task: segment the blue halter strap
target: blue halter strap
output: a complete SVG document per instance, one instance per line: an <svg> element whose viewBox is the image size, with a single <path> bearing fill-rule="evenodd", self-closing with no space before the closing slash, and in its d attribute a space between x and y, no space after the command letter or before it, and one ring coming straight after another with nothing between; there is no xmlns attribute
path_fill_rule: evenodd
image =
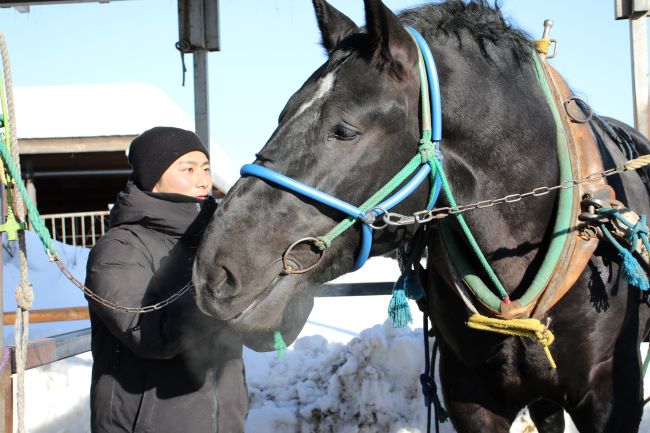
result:
<svg viewBox="0 0 650 433"><path fill-rule="evenodd" d="M373 228L371 224L375 219L401 202L413 193L431 173L432 169L431 164L423 159L421 164L414 175L403 187L381 202L365 210L330 195L275 171L256 164L245 164L240 171L241 176L253 176L264 180L340 211L349 217L361 223L361 242L358 255L352 270L356 270L362 267L369 257L371 249ZM419 74L423 78L421 85L426 86L428 80L428 88L430 107L423 106L422 111L431 111L431 131L423 131L423 138L430 134L430 141L438 145L442 136L442 121L439 82L434 60L428 45L419 33L411 27L407 26L407 30L411 34L419 49L422 62L427 75ZM440 175L436 172L433 181L431 199L426 208L431 209L437 200L441 187ZM437 159L441 159L438 151Z"/></svg>

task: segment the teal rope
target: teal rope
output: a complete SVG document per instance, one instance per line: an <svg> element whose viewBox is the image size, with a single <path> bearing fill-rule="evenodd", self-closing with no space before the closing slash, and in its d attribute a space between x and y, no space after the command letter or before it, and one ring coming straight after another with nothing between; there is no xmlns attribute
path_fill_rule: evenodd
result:
<svg viewBox="0 0 650 433"><path fill-rule="evenodd" d="M633 224L625 218L623 216L620 212L613 208L602 208L597 211L599 213L614 217L620 221L629 228L632 230L625 235L625 239L631 246L630 251L634 250L639 239L642 241L646 249L650 254L650 244L648 240L648 233L646 221L647 219L644 214L639 214L639 219L636 224Z"/></svg>
<svg viewBox="0 0 650 433"><path fill-rule="evenodd" d="M56 255L57 253L53 245L52 239L48 229L41 220L40 215L36 207L30 199L24 183L11 156L8 145L5 141L0 140L0 156L6 168L14 182L24 202L28 212L28 217L32 227L45 247L46 251L51 255Z"/></svg>
<svg viewBox="0 0 650 433"><path fill-rule="evenodd" d="M622 266L621 275L628 283L637 287L643 291L647 291L650 287L650 283L647 276L634 256L617 241L605 225L601 223L600 227L602 232L609 241L618 251L622 261L621 264Z"/></svg>
<svg viewBox="0 0 650 433"><path fill-rule="evenodd" d="M432 168L432 186L435 181L435 174L430 160L436 157L437 150L431 141L432 137L430 103L428 89L428 81L426 71L420 50L418 50L419 59L418 64L418 70L421 83L420 88L422 111L421 116L422 136L418 150L418 154L386 184L358 208L366 213L382 201L401 184L414 172L418 169L421 164L428 163ZM320 242L316 242L316 247L322 250L328 249L333 240L342 234L356 222L358 218L347 217L326 234L317 238ZM432 187L430 201L432 201L435 192Z"/></svg>
<svg viewBox="0 0 650 433"><path fill-rule="evenodd" d="M37 209L30 199L20 173L15 164L10 151L11 147L10 142L12 132L10 129L8 119L8 111L4 87L4 80L0 80L0 101L2 112L2 120L5 131L5 139L0 141L0 156L5 166L5 168L9 173L23 200L28 213L27 214L33 229L36 233L50 255L57 255L49 231L40 218L40 215Z"/></svg>
<svg viewBox="0 0 650 433"><path fill-rule="evenodd" d="M479 261L503 300L508 300L509 296L501 283L489 264L476 240L472 234L461 213L455 214L456 218ZM450 206L453 209L457 209L457 204L455 200L443 168L440 162L434 158L432 162L435 166L437 171L440 175L442 186Z"/></svg>
<svg viewBox="0 0 650 433"><path fill-rule="evenodd" d="M650 364L650 344L646 353L646 354L642 369L642 377L645 377L646 374L649 366Z"/></svg>
<svg viewBox="0 0 650 433"><path fill-rule="evenodd" d="M404 167L387 183L360 206L359 209L365 213L372 209L390 194L410 176L414 172L419 168L422 163L422 154L418 153L410 160L408 164ZM321 250L327 249L331 245L332 241L342 234L356 222L358 218L348 217L342 221L329 232L325 235L317 237L321 242L316 245Z"/></svg>

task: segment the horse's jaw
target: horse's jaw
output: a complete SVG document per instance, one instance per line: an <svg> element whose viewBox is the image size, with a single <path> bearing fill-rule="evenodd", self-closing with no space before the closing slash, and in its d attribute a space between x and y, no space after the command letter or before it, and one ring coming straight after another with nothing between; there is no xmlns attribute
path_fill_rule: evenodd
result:
<svg viewBox="0 0 650 433"><path fill-rule="evenodd" d="M270 351L275 349L275 334L279 331L286 344L291 344L296 338L305 324L313 306L313 293L309 286L302 286L296 276L286 275L278 278L268 287L260 292L245 309L233 317L224 320L228 327L240 335L245 345L256 351ZM214 317L219 318L223 310L216 305L220 302L205 291L198 290L197 295L197 304L204 313Z"/></svg>

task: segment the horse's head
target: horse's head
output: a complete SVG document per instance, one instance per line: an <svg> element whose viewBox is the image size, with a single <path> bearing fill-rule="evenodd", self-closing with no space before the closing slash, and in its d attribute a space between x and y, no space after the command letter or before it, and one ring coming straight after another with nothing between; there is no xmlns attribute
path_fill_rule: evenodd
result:
<svg viewBox="0 0 650 433"><path fill-rule="evenodd" d="M289 100L279 118L279 125L256 159L255 164L269 168L355 205L370 197L416 154L419 137L419 79L417 69L418 56L415 44L395 15L378 0L366 0L367 31L362 32L350 19L322 0L313 0L324 46L330 57ZM334 241L317 270L298 275L287 275L282 272L282 255L297 239L325 234L344 217L340 212L258 178L242 178L237 182L218 209L206 232L196 260L194 276L199 305L204 312L228 322L237 330L271 343L273 330L281 330L286 340L294 340L305 322L313 304L313 295L308 289L323 283L351 270L359 245L359 230L356 226ZM376 234L372 255L385 253L395 248L399 238L405 238L406 229ZM318 257L311 244L304 243L292 250L289 261L297 267L306 267ZM426 203L427 187L423 186L400 206L402 210L420 208ZM258 348L270 348L266 345L252 344Z"/></svg>

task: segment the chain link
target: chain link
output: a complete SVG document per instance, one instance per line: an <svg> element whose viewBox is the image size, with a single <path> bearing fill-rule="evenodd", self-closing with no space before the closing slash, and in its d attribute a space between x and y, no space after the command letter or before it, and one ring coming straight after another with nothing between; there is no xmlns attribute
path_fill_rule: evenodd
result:
<svg viewBox="0 0 650 433"><path fill-rule="evenodd" d="M450 207L442 207L429 210L423 210L415 212L411 215L404 215L392 212L384 212L382 216L384 225L372 225L374 230L380 230L388 226L402 226L416 224L424 224L436 220L440 220L452 215L460 214L471 210L487 208L504 203L514 203L531 196L536 197L546 195L558 189L569 189L586 182L594 182L614 174L622 173L629 170L633 171L636 167L626 168L626 165L621 165L614 168L591 174L583 178L566 180L559 184L551 187L542 186L521 194L511 194L501 198L492 200L484 200L466 205L459 205L454 208ZM111 309L124 312L142 314L159 310L169 305L194 288L191 281L175 293L166 299L158 303L142 307L126 307L116 304L101 297L93 292L76 278L65 266L57 255L50 255L50 261L54 262L63 274L90 299Z"/></svg>
<svg viewBox="0 0 650 433"><path fill-rule="evenodd" d="M627 168L625 164L617 167L590 174L583 178L564 180L560 184L550 187L544 186L538 187L528 192L519 194L511 194L501 198L490 200L484 200L465 205L458 205L454 208L450 207L441 207L428 210L417 211L410 215L405 215L393 212L387 212L382 215L383 222L387 225L380 227L393 226L401 226L417 224L424 224L436 220L440 220L448 217L454 215L477 209L482 209L505 203L514 203L528 197L538 197L543 196L560 189L570 189L582 184L598 181L612 175L622 173L626 171L633 171L633 168Z"/></svg>
<svg viewBox="0 0 650 433"><path fill-rule="evenodd" d="M178 291L166 299L158 303L142 307L126 307L116 304L101 297L93 292L76 278L65 266L57 255L55 256L50 256L50 261L53 261L64 275L78 288L87 296L94 301L111 309L128 313L136 313L140 314L147 313L159 310L169 305L194 288L191 281Z"/></svg>

